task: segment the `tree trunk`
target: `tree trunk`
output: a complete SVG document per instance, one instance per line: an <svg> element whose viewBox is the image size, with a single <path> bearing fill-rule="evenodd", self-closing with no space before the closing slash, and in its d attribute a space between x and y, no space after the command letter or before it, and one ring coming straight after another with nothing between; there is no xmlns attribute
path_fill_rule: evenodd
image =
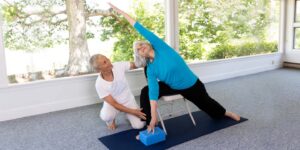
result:
<svg viewBox="0 0 300 150"><path fill-rule="evenodd" d="M66 0L67 13L69 32L69 58L68 65L66 68L66 73L69 75L74 75L86 73L90 71L89 60L90 55L89 53L86 36L86 28L85 7L85 0Z"/></svg>

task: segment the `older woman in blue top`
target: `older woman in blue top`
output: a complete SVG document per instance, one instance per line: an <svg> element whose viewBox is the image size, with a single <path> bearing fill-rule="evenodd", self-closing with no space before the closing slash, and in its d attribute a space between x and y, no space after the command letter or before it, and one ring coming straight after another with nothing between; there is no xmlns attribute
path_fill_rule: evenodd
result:
<svg viewBox="0 0 300 150"><path fill-rule="evenodd" d="M180 55L172 48L162 40L154 34L132 18L129 15L110 3L108 4L118 13L124 16L131 25L145 38L150 42L150 44L146 42L138 42L134 44L134 48L138 51L139 55L147 59L147 68L148 86L142 89L141 96L141 106L143 110L147 117L146 122L148 126L148 131L154 131L154 128L158 120L157 117L157 101L161 96L165 95L176 94L180 94L188 100L194 103L197 107L205 112L213 118L219 118L226 116L238 121L240 120L240 116L232 112L227 111L217 102L208 95L204 86L204 85L198 78L190 69Z"/></svg>

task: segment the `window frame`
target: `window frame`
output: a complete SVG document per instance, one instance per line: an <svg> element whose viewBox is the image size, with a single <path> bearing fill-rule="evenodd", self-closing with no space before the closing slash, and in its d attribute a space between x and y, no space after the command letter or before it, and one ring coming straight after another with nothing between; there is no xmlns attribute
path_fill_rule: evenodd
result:
<svg viewBox="0 0 300 150"><path fill-rule="evenodd" d="M0 61L1 59L0 63L0 88L5 87L17 86L22 85L31 85L48 82L58 81L66 79L67 80L71 78L84 78L87 76L92 76L95 74L87 74L72 76L70 76L55 78L47 80L36 80L33 82L26 82L13 84L9 82L7 71L4 42L3 31L3 22L2 13L0 10ZM164 7L165 14L164 15L165 26L164 28L166 35L166 41L169 45L173 46L176 42L171 38L169 37L177 37L170 33L175 30L171 30L174 28L167 29L167 25L172 26L174 23L174 14L170 13L173 12L174 4L173 0L161 0ZM139 68L134 70L130 70L129 72L138 72L143 70ZM169 23L165 23L168 19L165 17L169 16ZM166 11L169 10L169 12Z"/></svg>
<svg viewBox="0 0 300 150"><path fill-rule="evenodd" d="M293 13L292 30L291 28L292 32L292 51L298 51L300 50L300 46L299 48L296 48L296 29L299 28L300 30L300 19L297 23L297 2L300 3L300 0L293 0L293 5L292 3L293 7L292 6L293 10L292 13L293 11ZM299 14L300 16L300 11ZM300 5L299 6L300 8Z"/></svg>
<svg viewBox="0 0 300 150"><path fill-rule="evenodd" d="M179 31L178 4L178 0L164 0L165 16L165 24L166 42L177 51L179 50ZM290 23L291 22L287 22L288 17L290 17L286 14L287 8L286 9L287 1L283 0L279 0L281 1L280 10L280 21L279 28L280 32L279 35L278 52L285 52L287 47L285 46L287 45L286 38L291 37L290 35L287 35L286 30L289 29ZM12 86L17 86L20 84L16 84L12 85L8 83L7 74L6 72L7 68L6 69L5 55L3 43L2 23L1 12L0 13L0 59L4 61L0 61L0 87L5 86L3 87ZM73 76L75 77L70 77L58 78L50 80L43 80L38 82L38 83L45 82L52 82L58 80L62 80L72 78L80 78L83 76ZM296 24L293 24L293 28L298 27L300 27L300 23ZM296 0L288 0L291 1L289 2L294 1L294 6L293 10L296 7L295 4ZM34 84L36 83L29 82L25 84ZM206 61L208 62L212 62L216 60L210 60L212 61ZM132 72L138 71L142 71L139 69ZM296 16L292 16L293 18ZM291 47L287 48L290 49Z"/></svg>

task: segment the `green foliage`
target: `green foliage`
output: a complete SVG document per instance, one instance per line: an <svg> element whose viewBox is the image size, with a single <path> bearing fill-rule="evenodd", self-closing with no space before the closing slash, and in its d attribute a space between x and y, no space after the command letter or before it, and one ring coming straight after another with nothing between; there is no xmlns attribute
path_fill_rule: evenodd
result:
<svg viewBox="0 0 300 150"><path fill-rule="evenodd" d="M95 34L91 32L86 32L86 37L87 39L91 39L95 38Z"/></svg>
<svg viewBox="0 0 300 150"><path fill-rule="evenodd" d="M109 40L112 38L118 39L114 45L114 52L112 58L113 61L118 61L133 60L133 42L137 40L145 40L122 16L121 19L111 17L104 17L100 19L100 24L103 28L102 32L100 36L102 41ZM137 20L160 37L164 39L164 14L162 6L159 4L155 4L153 10L149 10L145 8L144 1L139 0L134 2L136 5L131 9L135 10L131 16L136 16L139 18Z"/></svg>
<svg viewBox="0 0 300 150"><path fill-rule="evenodd" d="M41 48L46 48L53 47L53 45L59 44L67 41L67 22L63 22L59 24L52 24L48 22L40 21L42 22L37 22L33 24L28 24L28 22L32 22L32 17L27 16L31 16L25 12L24 9L30 10L30 7L36 7L46 13L53 7L65 7L64 0L54 0L50 1L38 0L20 0L16 1L13 1L9 3L2 5L1 10L3 14L4 18L4 43L6 48L13 50L21 50L32 51L37 50Z"/></svg>
<svg viewBox="0 0 300 150"><path fill-rule="evenodd" d="M264 0L260 1L252 0L230 0L232 1L224 0L215 1L205 0L179 0L179 12L180 34L180 51L184 58L188 60L197 58L200 59L207 59L202 54L208 51L216 45L224 45L224 43L237 43L242 43L244 39L248 39L252 41L257 42L266 40L266 32L270 24L270 0Z"/></svg>
<svg viewBox="0 0 300 150"><path fill-rule="evenodd" d="M209 7L209 3L212 3L204 0L179 0L179 28L180 40L179 38L180 51L181 55L186 59L197 59L195 58L201 59L203 51L205 51L203 45L213 40L215 34L219 27L212 23L212 17L210 13L202 11L203 10L207 9ZM206 37L207 38L202 38L202 37Z"/></svg>
<svg viewBox="0 0 300 150"><path fill-rule="evenodd" d="M207 58L208 60L217 59L223 59L237 57L251 55L259 54L276 52L278 49L278 47L277 42L260 42L258 43L246 43L239 45L224 44L216 46L208 55Z"/></svg>
<svg viewBox="0 0 300 150"><path fill-rule="evenodd" d="M224 45L220 45L215 48L208 54L207 58L208 60L215 59L230 58L235 56L234 51L235 53L235 47L231 45L227 44L222 44Z"/></svg>
<svg viewBox="0 0 300 150"><path fill-rule="evenodd" d="M3 6L2 7L2 13L4 17L5 20L9 22L12 22L15 18L17 15L17 6L15 5L5 5Z"/></svg>
<svg viewBox="0 0 300 150"><path fill-rule="evenodd" d="M295 32L295 38L294 47L295 49L299 49L300 47L300 41L299 43L300 39L300 29L298 28L296 28L294 32Z"/></svg>
<svg viewBox="0 0 300 150"><path fill-rule="evenodd" d="M178 0L179 10L179 27L180 41L179 46L180 54L187 60L237 57L237 56L253 53L249 51L255 51L255 53L262 53L256 50L253 45L242 44L244 49L232 51L231 49L237 49L234 43L245 43L245 40L265 45L267 40L266 32L270 24L270 0L220 0L216 1L206 0ZM67 22L56 25L52 25L45 22L38 23L33 26L24 26L25 20L15 16L25 15L18 11L27 6L33 5L37 5L43 8L43 10L48 10L53 6L61 6L65 7L65 0L53 0L49 1L41 0L20 0L11 5L6 5L2 7L5 20L5 46L10 49L31 50L52 46L67 41L67 36L62 36L61 33L67 34ZM115 40L112 59L114 61L133 60L133 54L132 45L135 40L145 40L124 18L120 17L103 16L94 26L101 26L101 30L99 33L89 32L85 33L87 38L94 38L100 36L100 41ZM153 9L148 9L145 3L151 0L134 0L130 15L136 16L141 23L160 37L164 39L165 33L164 22L164 7L159 3L154 5Z"/></svg>

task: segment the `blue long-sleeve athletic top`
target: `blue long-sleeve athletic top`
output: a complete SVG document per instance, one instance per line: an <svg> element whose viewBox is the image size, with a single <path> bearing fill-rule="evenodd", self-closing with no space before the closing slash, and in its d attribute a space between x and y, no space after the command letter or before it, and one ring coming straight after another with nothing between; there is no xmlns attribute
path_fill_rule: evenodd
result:
<svg viewBox="0 0 300 150"><path fill-rule="evenodd" d="M172 48L162 40L153 33L144 27L138 22L134 23L134 28L145 38L150 42L152 46L155 53L154 58L152 62L148 61L147 64L147 72L149 92L149 100L158 100L159 92L159 87L158 80L163 82L170 86L172 89L179 90L187 89L195 84L197 80L197 76L191 71L181 56Z"/></svg>

